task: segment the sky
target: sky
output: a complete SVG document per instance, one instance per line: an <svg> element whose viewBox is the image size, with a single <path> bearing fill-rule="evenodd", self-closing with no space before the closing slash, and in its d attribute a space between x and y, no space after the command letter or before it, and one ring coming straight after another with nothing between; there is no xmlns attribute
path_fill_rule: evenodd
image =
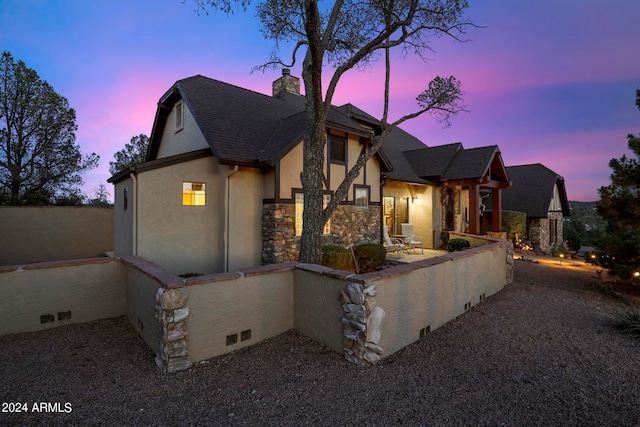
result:
<svg viewBox="0 0 640 427"><path fill-rule="evenodd" d="M394 55L392 64L390 121L417 110L415 98L435 76L455 76L461 81L468 112L458 115L447 129L442 127L433 116L423 115L400 126L430 146L461 142L465 148L498 145L506 166L541 163L564 177L569 200L598 201L597 189L610 183L609 159L629 155L626 135L640 132L640 114L635 105L635 92L640 86L640 0L471 0L466 15L480 27L468 30L462 43L447 37L434 38L426 61L413 56ZM100 155L100 167L84 174L83 192L91 198L100 184L107 184L109 160L136 134L150 135L158 100L177 80L199 74L269 95L272 82L280 76L280 71L252 72L253 68L267 61L274 44L263 37L254 11L237 11L230 16L220 13L198 14L193 0L0 0L0 48L32 68L60 94L67 98L77 114L77 142L83 154L94 153ZM351 103L379 118L383 112L384 64L382 60L361 71L353 70L343 76L332 102L336 105ZM301 78L301 57L290 73ZM286 45L280 47L284 58L291 57Z"/></svg>

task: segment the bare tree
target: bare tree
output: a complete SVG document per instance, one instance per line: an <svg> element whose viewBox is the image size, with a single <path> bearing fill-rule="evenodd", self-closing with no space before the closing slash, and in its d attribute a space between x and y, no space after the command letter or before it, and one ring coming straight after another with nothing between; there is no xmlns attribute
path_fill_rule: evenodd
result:
<svg viewBox="0 0 640 427"><path fill-rule="evenodd" d="M446 35L460 41L467 28L475 25L462 15L469 5L466 0L338 0L321 8L316 0L264 0L257 5L258 15L262 23L261 33L276 43L270 59L257 69L283 66L292 67L303 49L302 75L305 87L307 128L304 140L303 169L301 177L304 194L304 206L300 258L302 262L319 263L321 258L321 237L324 225L338 205L347 195L348 189L364 164L374 155L395 126L428 112L435 114L444 125L449 125L451 118L464 109L460 82L453 76L447 78L437 77L416 98L418 105L416 111L389 123L389 85L391 69L390 49L400 49L405 54L421 55L430 50L430 37ZM334 193L328 205L323 210L323 173L326 121L335 91L342 76L351 69L365 67L380 58L384 54L386 71L383 115L379 129L371 132L372 143L348 172L343 182ZM246 9L251 0L194 0L199 11L211 7L229 13L234 3ZM291 59L283 59L279 54L280 44L292 45ZM328 65L334 68L323 93L323 69Z"/></svg>

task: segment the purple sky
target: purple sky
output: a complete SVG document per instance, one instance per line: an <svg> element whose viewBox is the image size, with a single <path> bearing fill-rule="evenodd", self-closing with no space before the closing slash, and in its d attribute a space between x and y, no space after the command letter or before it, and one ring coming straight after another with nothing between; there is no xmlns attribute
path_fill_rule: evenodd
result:
<svg viewBox="0 0 640 427"><path fill-rule="evenodd" d="M456 118L449 129L442 129L431 116L422 116L402 126L431 146L461 141L466 148L498 144L506 166L540 162L564 177L570 200L593 201L598 199L597 188L609 184L608 160L627 154L626 134L640 132L640 113L635 106L635 90L640 87L640 0L472 0L467 16L484 28L469 31L467 43L458 43L446 38L435 39L427 64L415 58L397 58L392 66L390 120L414 110L416 97L433 77L454 75L461 80L469 112ZM250 69L266 60L273 44L263 39L253 13L197 15L190 0L122 0L97 1L75 0L0 0L0 50L7 50L50 83L56 91L67 98L77 114L77 141L83 153L95 152L101 156L100 167L84 175L84 192L91 197L99 184L107 184L109 160L135 135L151 132L157 101L176 80L199 74L270 95L272 81L279 77L279 71L252 74ZM350 102L378 117L382 111L383 62L361 72L354 70L344 76L333 101L337 105ZM291 74L302 75L298 65Z"/></svg>

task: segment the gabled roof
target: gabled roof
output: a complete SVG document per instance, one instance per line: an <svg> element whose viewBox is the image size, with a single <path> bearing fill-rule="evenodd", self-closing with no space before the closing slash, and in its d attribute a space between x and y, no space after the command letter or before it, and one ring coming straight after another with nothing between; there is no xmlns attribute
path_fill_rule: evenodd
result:
<svg viewBox="0 0 640 427"><path fill-rule="evenodd" d="M303 96L284 92L275 97L269 96L199 75L177 81L160 100L152 133L147 160L154 160L157 155L168 115L177 100L182 99L196 121L217 161L222 164L236 164L250 166L257 166L273 163L275 157L284 155L290 149L302 140L306 124L304 118L305 100ZM369 136L369 132L335 108L331 108L327 118L327 126L363 137Z"/></svg>
<svg viewBox="0 0 640 427"><path fill-rule="evenodd" d="M481 147L470 149L462 149L457 152L453 160L447 169L444 175L444 180L480 178L487 175L491 166L495 156L499 153L499 149L496 145L492 146Z"/></svg>
<svg viewBox="0 0 640 427"><path fill-rule="evenodd" d="M419 176L427 179L441 181L445 176L445 174L459 151L464 149L461 143L454 143L441 146L427 148L423 148L416 150L404 151L403 154L411 166L414 172Z"/></svg>
<svg viewBox="0 0 640 427"><path fill-rule="evenodd" d="M502 192L502 207L506 210L524 211L528 217L535 218L543 218L547 217L550 203L554 195L554 185L558 185L558 191L561 203L563 215L568 216L570 215L564 180L563 177L541 164L534 164L511 166L506 168L512 183L512 188Z"/></svg>
<svg viewBox="0 0 640 427"><path fill-rule="evenodd" d="M490 146L471 149L464 149L461 143L456 143L432 147L428 147L421 141L400 128L396 127L391 132L383 144L381 150L389 159L393 167L391 172L385 173L385 177L397 181L426 184L443 181L473 179L487 177L508 182L508 178L497 146ZM372 116L351 104L346 104L338 108L359 123L375 128L380 122ZM498 171L499 176L491 177L494 171Z"/></svg>

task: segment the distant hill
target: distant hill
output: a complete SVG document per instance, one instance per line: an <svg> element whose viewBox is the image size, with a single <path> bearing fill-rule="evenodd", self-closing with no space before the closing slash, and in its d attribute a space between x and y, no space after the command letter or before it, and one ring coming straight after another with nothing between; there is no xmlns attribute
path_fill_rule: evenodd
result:
<svg viewBox="0 0 640 427"><path fill-rule="evenodd" d="M596 201L590 202L570 201L569 200L569 204L571 208L575 208L588 209L595 209L596 207Z"/></svg>
<svg viewBox="0 0 640 427"><path fill-rule="evenodd" d="M596 210L596 202L587 202L569 201L571 216L565 219L565 232L569 233L570 229L579 235L579 240L582 245L594 245L604 231L607 223L599 217ZM565 238L570 236L566 233Z"/></svg>

